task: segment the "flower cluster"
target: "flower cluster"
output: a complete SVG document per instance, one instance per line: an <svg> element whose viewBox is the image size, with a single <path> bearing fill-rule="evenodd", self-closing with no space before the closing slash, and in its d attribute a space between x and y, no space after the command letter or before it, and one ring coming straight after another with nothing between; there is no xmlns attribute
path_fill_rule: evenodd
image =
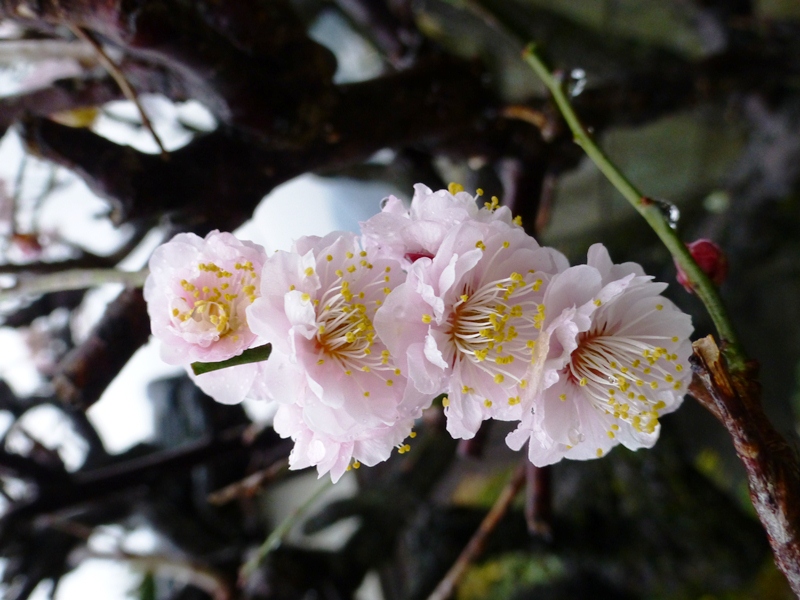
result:
<svg viewBox="0 0 800 600"><path fill-rule="evenodd" d="M362 236L341 232L298 239L292 250L267 257L261 248L214 231L205 240L183 233L155 252L145 290L154 335L162 341L162 357L173 364L230 359L257 343L271 342L273 350L269 361L219 370L196 378L198 385L220 401L233 402L248 396L274 401L277 405L275 431L296 441L289 461L292 468L314 467L336 480L349 468L385 461L394 449L406 452L414 421L442 393L448 431L456 438L472 438L485 419L516 422L506 441L515 450L527 444L529 460L540 467L566 458L587 459L602 456L618 443L632 449L653 446L659 434L659 417L679 407L689 378L691 319L661 295L667 285L653 282L635 263L614 264L600 243L591 247L586 264L573 266L555 249L540 246L495 198L479 209L475 198L458 186L435 192L418 183L409 209L398 198L388 197L381 212L362 224Z"/></svg>

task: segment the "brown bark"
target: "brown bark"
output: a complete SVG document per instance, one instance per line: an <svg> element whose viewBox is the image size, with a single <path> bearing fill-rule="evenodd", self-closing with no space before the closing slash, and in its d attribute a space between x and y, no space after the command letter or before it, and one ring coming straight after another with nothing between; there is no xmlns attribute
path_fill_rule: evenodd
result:
<svg viewBox="0 0 800 600"><path fill-rule="evenodd" d="M760 387L755 379L756 369L752 364L748 373L730 374L712 335L694 342L695 375L690 390L694 397L717 418L730 433L735 449L747 472L751 500L770 542L777 565L786 577L795 594L800 598L800 469L795 453L767 419L760 402Z"/></svg>

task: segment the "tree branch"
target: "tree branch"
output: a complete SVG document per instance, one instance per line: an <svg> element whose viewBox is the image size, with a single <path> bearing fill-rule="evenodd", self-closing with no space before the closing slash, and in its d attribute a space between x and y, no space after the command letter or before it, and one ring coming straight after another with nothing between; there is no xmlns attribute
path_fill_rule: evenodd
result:
<svg viewBox="0 0 800 600"><path fill-rule="evenodd" d="M750 363L746 374L731 373L712 336L694 342L693 366L695 377L690 387L690 393L720 421L730 434L736 451L746 470L749 484L751 501L767 534L777 565L784 574L796 596L800 597L800 467L795 453L766 417L760 402L760 388L755 379L755 365Z"/></svg>

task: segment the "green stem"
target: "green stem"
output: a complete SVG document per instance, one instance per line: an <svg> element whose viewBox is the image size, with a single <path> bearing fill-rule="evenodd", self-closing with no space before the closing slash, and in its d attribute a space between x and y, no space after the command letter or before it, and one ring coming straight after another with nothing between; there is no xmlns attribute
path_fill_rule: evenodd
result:
<svg viewBox="0 0 800 600"><path fill-rule="evenodd" d="M26 296L69 290L84 289L110 283L121 283L128 287L142 287L149 272L146 268L139 271L131 272L114 269L77 269L33 276L17 275L17 283L12 287L0 290L0 303Z"/></svg>
<svg viewBox="0 0 800 600"><path fill-rule="evenodd" d="M650 225L671 253L677 263L685 273L692 287L705 306L713 321L724 346L724 353L731 371L735 373L744 371L746 359L716 286L702 270L691 255L688 249L673 229L659 206L640 192L619 170L595 143L576 115L565 93L561 82L551 73L537 53L535 44L530 44L523 53L523 58L542 80L551 93L574 137L575 142L580 146L608 179Z"/></svg>
<svg viewBox="0 0 800 600"><path fill-rule="evenodd" d="M195 375L199 375L230 367L246 364L264 361L268 359L271 353L272 347L270 343L245 350L241 354L226 360L217 362L195 362L191 363L191 368Z"/></svg>
<svg viewBox="0 0 800 600"><path fill-rule="evenodd" d="M270 534L258 549L255 556L249 560L241 567L240 574L240 580L245 581L254 573L272 551L277 548L293 527L305 514L318 499L333 485L329 478L325 483L315 490L313 494L306 499L303 503L292 511Z"/></svg>

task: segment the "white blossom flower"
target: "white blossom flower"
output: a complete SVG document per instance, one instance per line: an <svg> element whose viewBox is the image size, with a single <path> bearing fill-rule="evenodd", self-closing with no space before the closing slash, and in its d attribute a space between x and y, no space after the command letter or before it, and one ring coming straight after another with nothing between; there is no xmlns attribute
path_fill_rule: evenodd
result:
<svg viewBox="0 0 800 600"><path fill-rule="evenodd" d="M258 276L266 256L264 249L257 244L239 240L231 234L213 231L203 238L191 233L179 234L155 250L149 262L150 272L144 286L144 296L147 302L153 336L161 342L161 357L166 363L184 366L202 390L220 402L233 403L241 401L249 392L259 369L258 365L243 365L194 377L189 366L194 361L217 362L239 355L256 341L256 336L247 325L245 310L258 296Z"/></svg>
<svg viewBox="0 0 800 600"><path fill-rule="evenodd" d="M529 372L530 386L523 396L524 414L518 429L507 436L508 446L519 450L527 441L530 460L539 467L565 459L588 459L603 456L619 442L631 449L650 447L656 442L660 430L659 417L677 409L682 401L690 376L688 360L692 350L689 337L693 330L690 318L661 295L667 284L653 282L636 263L613 265L604 246L596 243L589 251L588 264L572 267L552 279L543 299L547 314Z"/></svg>
<svg viewBox="0 0 800 600"><path fill-rule="evenodd" d="M397 260L407 269L418 258L424 257L433 258L444 238L453 227L468 220L484 222L500 221L509 225L513 223L519 225L519 219L513 220L509 208L499 206L496 196L482 208L478 208L478 199L463 190L462 186L452 183L448 190L433 191L422 183L415 186L410 208L406 209L402 201L391 195L384 202L382 212L361 223L365 248L374 249L376 256L383 256Z"/></svg>
<svg viewBox="0 0 800 600"><path fill-rule="evenodd" d="M412 265L406 282L391 293L376 315L375 327L400 366L419 391L433 396L446 391L447 430L456 438L472 438L485 418L517 420L521 418L520 396L528 384L526 377L536 340L545 317L542 301L549 278L568 267L566 259L556 251L542 247L521 229L499 221L484 223L469 220L453 228L444 239L434 257L419 259Z"/></svg>
<svg viewBox="0 0 800 600"><path fill-rule="evenodd" d="M373 257L359 246L355 234L335 232L323 238L306 237L296 241L293 252L278 252L267 260L262 271L261 295L248 310L248 321L254 331L273 344L273 353L266 365L261 391L268 397L281 403L275 422L276 431L297 442L289 460L292 469L315 465L321 475L329 471L335 482L351 464L373 465L388 458L394 447L407 448L402 442L411 432L413 422L432 399L416 392L377 335L373 323L375 313L392 290L406 278L397 261Z"/></svg>

